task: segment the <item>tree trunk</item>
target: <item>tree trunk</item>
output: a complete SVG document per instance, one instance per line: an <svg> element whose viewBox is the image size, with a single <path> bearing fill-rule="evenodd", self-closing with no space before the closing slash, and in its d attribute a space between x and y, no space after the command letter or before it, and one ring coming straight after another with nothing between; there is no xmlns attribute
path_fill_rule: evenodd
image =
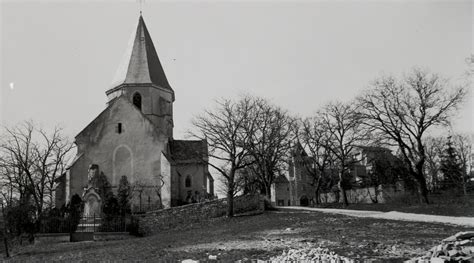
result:
<svg viewBox="0 0 474 263"><path fill-rule="evenodd" d="M428 204L430 203L428 197L428 191L426 183L426 179L424 178L423 174L416 174L415 177L417 180L417 188L420 200L423 203Z"/></svg>
<svg viewBox="0 0 474 263"><path fill-rule="evenodd" d="M435 169L433 167L431 173L433 184L433 186L432 191L435 192L437 191L439 183L438 184L437 171L433 170Z"/></svg>
<svg viewBox="0 0 474 263"><path fill-rule="evenodd" d="M236 172L232 171L231 172L228 179L227 199L228 204L227 209L227 217L229 217L229 218L234 216L234 173Z"/></svg>
<svg viewBox="0 0 474 263"><path fill-rule="evenodd" d="M372 203L378 203L378 194L377 190L378 192L377 188L378 188L377 186L373 186L374 188L374 194L375 194L373 198L370 192L370 187L367 187L367 191L370 199L371 199Z"/></svg>
<svg viewBox="0 0 474 263"><path fill-rule="evenodd" d="M342 177L343 179L343 172L340 172L339 175L339 180L338 185L340 192L341 192L344 204L344 206L348 206L348 202L347 197L345 190L343 186Z"/></svg>
<svg viewBox="0 0 474 263"><path fill-rule="evenodd" d="M467 186L466 188L467 181L466 183L467 176L465 177L463 173L462 177L463 175L462 181L463 195L466 196L467 194Z"/></svg>
<svg viewBox="0 0 474 263"><path fill-rule="evenodd" d="M320 186L321 177L320 177L317 179L315 191L315 197L316 203L318 206L321 202L320 203L320 198L319 194Z"/></svg>
<svg viewBox="0 0 474 263"><path fill-rule="evenodd" d="M266 195L269 201L270 199L271 201L271 185L267 185L265 186L266 190L264 191L266 191Z"/></svg>
<svg viewBox="0 0 474 263"><path fill-rule="evenodd" d="M419 182L419 191L421 195L422 201L427 204L429 204L428 195L428 190L425 176L424 175L423 170L424 164L426 160L425 151L423 145L421 141L421 137L419 137L418 139L417 137L418 147L418 151L420 156L420 160L417 162L415 166L416 170L416 176Z"/></svg>

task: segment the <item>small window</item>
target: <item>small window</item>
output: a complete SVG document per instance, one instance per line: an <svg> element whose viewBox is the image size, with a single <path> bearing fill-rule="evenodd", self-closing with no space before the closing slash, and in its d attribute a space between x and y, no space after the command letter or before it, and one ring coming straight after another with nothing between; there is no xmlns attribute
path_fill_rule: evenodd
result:
<svg viewBox="0 0 474 263"><path fill-rule="evenodd" d="M123 131L123 127L122 123L118 123L116 127L116 133L121 134Z"/></svg>
<svg viewBox="0 0 474 263"><path fill-rule="evenodd" d="M185 180L185 187L187 187L187 188L191 187L191 177L188 175Z"/></svg>
<svg viewBox="0 0 474 263"><path fill-rule="evenodd" d="M134 94L132 100L133 100L133 104L140 110L142 109L142 98L140 94L140 92L139 94L138 92Z"/></svg>

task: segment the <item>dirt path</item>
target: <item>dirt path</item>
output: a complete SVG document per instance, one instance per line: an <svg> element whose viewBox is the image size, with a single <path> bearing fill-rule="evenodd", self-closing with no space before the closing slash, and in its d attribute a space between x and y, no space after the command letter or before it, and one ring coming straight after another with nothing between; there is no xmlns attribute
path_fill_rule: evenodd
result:
<svg viewBox="0 0 474 263"><path fill-rule="evenodd" d="M314 211L328 213L339 214L357 217L361 217L393 220L410 221L421 222L440 223L456 225L474 227L474 217L460 217L448 216L430 215L422 214L406 213L394 211L386 212L375 211L357 210L340 209L318 208L307 207L289 206L279 207L277 208L281 209L304 210L309 211Z"/></svg>

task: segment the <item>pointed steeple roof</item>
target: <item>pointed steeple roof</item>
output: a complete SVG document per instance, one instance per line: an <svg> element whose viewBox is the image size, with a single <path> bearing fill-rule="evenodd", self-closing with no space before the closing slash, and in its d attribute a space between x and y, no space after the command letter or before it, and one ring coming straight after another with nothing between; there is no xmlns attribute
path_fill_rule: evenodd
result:
<svg viewBox="0 0 474 263"><path fill-rule="evenodd" d="M113 89L123 84L153 84L165 89L172 90L169 84L161 64L153 43L142 16L140 14L137 27L133 34L123 58L115 76L111 89Z"/></svg>

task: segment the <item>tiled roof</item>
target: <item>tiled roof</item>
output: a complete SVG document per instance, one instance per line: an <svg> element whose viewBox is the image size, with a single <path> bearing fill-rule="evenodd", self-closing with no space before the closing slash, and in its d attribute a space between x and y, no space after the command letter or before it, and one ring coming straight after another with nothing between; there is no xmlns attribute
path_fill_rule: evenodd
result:
<svg viewBox="0 0 474 263"><path fill-rule="evenodd" d="M204 140L170 140L169 142L171 158L176 161L196 161L201 162L205 160L208 156L207 149L207 142Z"/></svg>
<svg viewBox="0 0 474 263"><path fill-rule="evenodd" d="M172 90L169 84L161 64L153 43L142 16L140 15L137 28L129 42L129 45L115 76L111 89L112 89L123 84L153 84L161 87L165 89Z"/></svg>

